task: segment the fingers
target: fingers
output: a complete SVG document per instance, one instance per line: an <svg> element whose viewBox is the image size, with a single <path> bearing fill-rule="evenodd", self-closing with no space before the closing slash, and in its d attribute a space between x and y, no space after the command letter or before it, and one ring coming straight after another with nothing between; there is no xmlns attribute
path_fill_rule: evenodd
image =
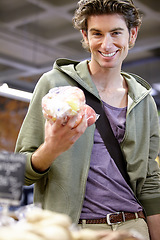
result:
<svg viewBox="0 0 160 240"><path fill-rule="evenodd" d="M55 128L60 130L59 134L63 135L63 138L71 144L71 145L77 141L79 137L83 134L88 126L86 116L84 115L79 119L80 118L76 115L69 119L67 123L64 125L62 125L60 121L56 121L55 124ZM78 118L78 122L77 124L77 120Z"/></svg>
<svg viewBox="0 0 160 240"><path fill-rule="evenodd" d="M75 128L73 124L73 128L71 129L72 133L72 135L71 140L72 144L76 142L79 138L85 131L88 126L86 116L84 115L79 123Z"/></svg>
<svg viewBox="0 0 160 240"><path fill-rule="evenodd" d="M47 121L46 123L45 130L45 138L46 142L50 143L50 146L57 145L61 152L63 152L70 148L79 138L85 131L88 126L86 117L84 114L80 120L77 126L75 124L77 120L77 116L75 116L69 119L67 123L64 126L59 118L52 124L51 123Z"/></svg>
<svg viewBox="0 0 160 240"><path fill-rule="evenodd" d="M78 116L76 115L72 117L68 120L68 121L66 125L67 125L68 128L73 129L77 127L75 126L78 126L82 120L82 118L80 119L78 125L77 122Z"/></svg>

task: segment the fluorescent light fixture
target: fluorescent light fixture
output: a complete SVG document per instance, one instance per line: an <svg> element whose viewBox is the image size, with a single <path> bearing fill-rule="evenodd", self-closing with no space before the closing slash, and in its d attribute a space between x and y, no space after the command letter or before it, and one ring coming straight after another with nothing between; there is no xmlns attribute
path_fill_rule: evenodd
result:
<svg viewBox="0 0 160 240"><path fill-rule="evenodd" d="M22 101L26 102L30 102L30 101L32 97L32 93L19 90L11 88L5 83L1 85L0 88L0 96L6 97Z"/></svg>
<svg viewBox="0 0 160 240"><path fill-rule="evenodd" d="M160 92L160 83L154 83L153 86L154 89Z"/></svg>
<svg viewBox="0 0 160 240"><path fill-rule="evenodd" d="M158 93L158 91L152 88L151 93L152 96L156 96Z"/></svg>

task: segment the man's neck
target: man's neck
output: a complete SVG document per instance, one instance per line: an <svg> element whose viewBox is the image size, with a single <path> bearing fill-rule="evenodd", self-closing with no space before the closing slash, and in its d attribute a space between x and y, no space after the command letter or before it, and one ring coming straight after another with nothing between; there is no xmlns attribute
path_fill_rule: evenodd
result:
<svg viewBox="0 0 160 240"><path fill-rule="evenodd" d="M93 81L98 89L101 89L102 91L108 89L114 89L118 88L123 87L123 78L121 74L121 69L117 69L111 68L108 69L104 68L93 68L91 64L89 63L88 65L89 71L91 75Z"/></svg>
<svg viewBox="0 0 160 240"><path fill-rule="evenodd" d="M100 71L96 71L95 68L93 72L89 65L88 67L92 78L92 79L95 84L100 96L102 100L111 105L115 107L125 107L127 106L128 92L128 87L126 82L122 75L121 76L120 70L116 69L116 72L115 69L103 69Z"/></svg>

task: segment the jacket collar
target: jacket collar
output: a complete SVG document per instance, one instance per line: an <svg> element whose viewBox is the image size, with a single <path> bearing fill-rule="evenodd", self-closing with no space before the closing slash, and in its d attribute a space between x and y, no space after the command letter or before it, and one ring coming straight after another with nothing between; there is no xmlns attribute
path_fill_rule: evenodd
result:
<svg viewBox="0 0 160 240"><path fill-rule="evenodd" d="M88 61L86 60L80 62L67 59L58 59L54 64L54 68L59 70L65 73L71 77L86 89L97 97L100 98L98 92L94 83L91 78L88 68L87 63L88 65ZM121 73L122 75L125 79L128 85L128 88L129 102L131 105L131 102L137 103L140 101L151 92L151 87L147 81L136 75L131 73L127 73L122 71Z"/></svg>

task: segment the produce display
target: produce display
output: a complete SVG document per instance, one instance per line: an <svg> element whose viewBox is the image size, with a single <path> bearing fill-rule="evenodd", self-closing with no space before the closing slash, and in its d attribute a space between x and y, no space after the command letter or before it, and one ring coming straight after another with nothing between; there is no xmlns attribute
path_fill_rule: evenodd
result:
<svg viewBox="0 0 160 240"><path fill-rule="evenodd" d="M81 120L83 115L85 114L87 119L88 125L89 126L93 124L96 120L97 117L95 111L89 106L86 103L85 95L81 89L77 87L68 86L65 86L61 87L57 87L50 89L50 90L42 99L42 110L45 118L51 122L51 123L55 123L56 119L60 119L63 125L66 124L70 117L77 116L75 126L73 127L76 127Z"/></svg>
<svg viewBox="0 0 160 240"><path fill-rule="evenodd" d="M142 240L142 238L138 236L132 234L128 232L122 231L118 231L114 232L106 230L102 230L96 231L88 228L84 229L72 223L70 217L64 214L57 213L46 210L42 210L41 208L37 207L28 207L17 214L17 218L14 222L8 221L8 226L6 222L5 226L0 225L0 240L42 240ZM2 223L1 219L0 223Z"/></svg>

